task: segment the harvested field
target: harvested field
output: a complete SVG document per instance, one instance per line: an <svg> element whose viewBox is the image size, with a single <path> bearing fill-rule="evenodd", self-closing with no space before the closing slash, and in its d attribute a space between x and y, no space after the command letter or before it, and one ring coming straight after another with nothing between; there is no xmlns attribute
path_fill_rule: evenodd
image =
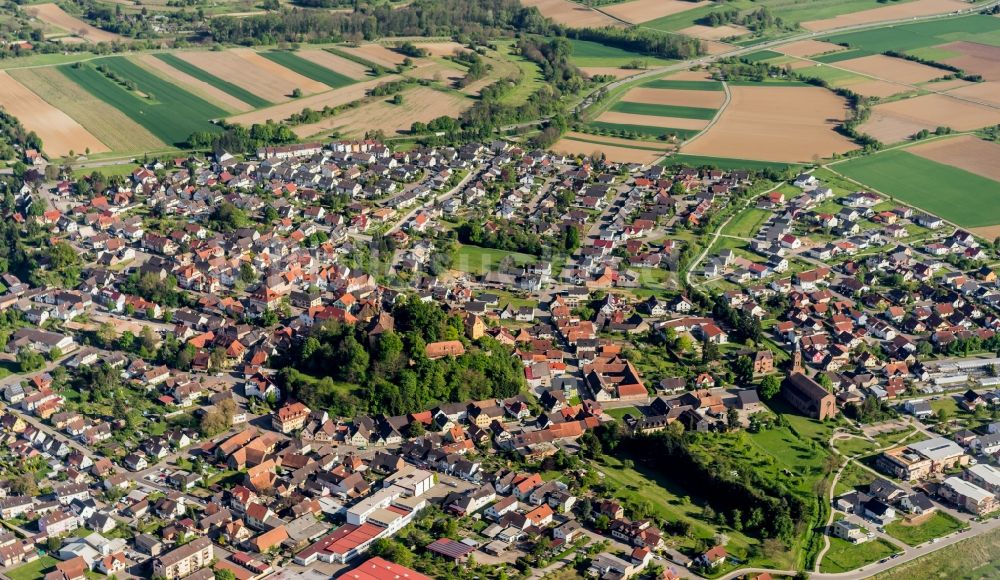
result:
<svg viewBox="0 0 1000 580"><path fill-rule="evenodd" d="M667 76L662 78L668 80L713 80L710 72L705 70L688 70L682 71Z"/></svg>
<svg viewBox="0 0 1000 580"><path fill-rule="evenodd" d="M269 120L280 121L286 119L291 115L299 112L306 108L318 110L328 106L335 107L364 98L369 90L379 84L399 79L399 76L388 76L366 82L358 83L323 93L228 118L230 122L248 125L255 123L263 123Z"/></svg>
<svg viewBox="0 0 1000 580"><path fill-rule="evenodd" d="M233 49L236 54L254 69L262 70L271 77L284 84L289 93L291 89L298 88L306 94L310 94L324 91L332 88L323 83L309 78L264 57L256 51L249 49Z"/></svg>
<svg viewBox="0 0 1000 580"><path fill-rule="evenodd" d="M790 43L775 49L785 55L797 57L809 57L846 50L845 47L832 43L815 40L803 40Z"/></svg>
<svg viewBox="0 0 1000 580"><path fill-rule="evenodd" d="M621 20L635 24L639 24L667 16L683 12L710 4L706 1L693 2L684 0L632 0L625 2L609 5L602 8L603 12Z"/></svg>
<svg viewBox="0 0 1000 580"><path fill-rule="evenodd" d="M702 42L707 54L712 55L723 53L732 50L734 46L716 41L706 40Z"/></svg>
<svg viewBox="0 0 1000 580"><path fill-rule="evenodd" d="M425 87L416 87L403 93L404 101L402 105L395 105L382 98L315 124L298 126L293 129L301 139L333 128L346 137L360 137L370 130L380 130L390 136L408 131L414 122L427 122L444 115L456 116L472 105L472 100Z"/></svg>
<svg viewBox="0 0 1000 580"><path fill-rule="evenodd" d="M304 59L344 75L355 80L362 80L368 76L368 70L365 66L361 64L320 49L303 49L295 53Z"/></svg>
<svg viewBox="0 0 1000 580"><path fill-rule="evenodd" d="M856 149L856 145L833 129L849 114L844 100L824 88L810 87L732 86L732 100L722 113L716 124L681 150L686 154L768 161L807 162Z"/></svg>
<svg viewBox="0 0 1000 580"><path fill-rule="evenodd" d="M968 228L969 232L976 236L989 241L993 241L1000 237L1000 225L995 226L989 226L974 228Z"/></svg>
<svg viewBox="0 0 1000 580"><path fill-rule="evenodd" d="M404 76L420 79L425 79L446 81L453 82L460 80L464 75L463 71L447 65L435 62L426 66L417 67L406 72ZM477 91L486 85L496 81L494 77L488 75L485 77L467 86L468 92ZM477 86L473 89L473 85Z"/></svg>
<svg viewBox="0 0 1000 580"><path fill-rule="evenodd" d="M745 34L749 31L742 26L736 25L723 25L715 27L700 25L694 25L678 31L679 33L699 39L717 41L727 38L740 36Z"/></svg>
<svg viewBox="0 0 1000 580"><path fill-rule="evenodd" d="M585 141L598 141L603 144L616 145L625 147L645 149L664 152L669 148L665 145L649 142L639 142L628 139L615 137L595 135L580 132L570 131L565 134L566 138Z"/></svg>
<svg viewBox="0 0 1000 580"><path fill-rule="evenodd" d="M986 141L970 135L938 140L908 148L907 151L933 161L961 169L980 176L1000 182L1000 144Z"/></svg>
<svg viewBox="0 0 1000 580"><path fill-rule="evenodd" d="M983 103L987 105L1000 106L1000 81L989 81L987 82L970 84L947 92L948 95L952 95Z"/></svg>
<svg viewBox="0 0 1000 580"><path fill-rule="evenodd" d="M942 92L970 85L971 82L960 79L948 79L950 80L939 81L922 84L921 87L927 90L937 92Z"/></svg>
<svg viewBox="0 0 1000 580"><path fill-rule="evenodd" d="M811 21L801 22L799 26L812 31L822 31L851 26L895 20L902 20L914 17L941 14L968 9L969 5L961 0L916 0L909 2L889 5L882 7L845 14L831 18Z"/></svg>
<svg viewBox="0 0 1000 580"><path fill-rule="evenodd" d="M198 79L171 66L162 60L152 55L145 54L135 57L135 61L142 66L182 85L188 90L218 104L231 112L245 112L253 109L254 107L204 81Z"/></svg>
<svg viewBox="0 0 1000 580"><path fill-rule="evenodd" d="M961 68L968 73L981 75L985 80L1000 80L1000 47L977 43L960 41L936 47L942 50L958 52L963 56L946 59L940 62Z"/></svg>
<svg viewBox="0 0 1000 580"><path fill-rule="evenodd" d="M629 90L622 98L623 101L654 104L711 108L719 108L725 100L725 93L720 91L709 91L647 88L640 87Z"/></svg>
<svg viewBox="0 0 1000 580"><path fill-rule="evenodd" d="M567 0L522 0L524 5L530 7L536 7L542 15L547 17L560 24L579 28L588 27L621 26L620 22L602 13Z"/></svg>
<svg viewBox="0 0 1000 580"><path fill-rule="evenodd" d="M271 51L263 51L256 54L287 70L303 76L330 88L337 88L354 83L355 79L301 57L294 52L282 50L275 50Z"/></svg>
<svg viewBox="0 0 1000 580"><path fill-rule="evenodd" d="M870 120L861 126L861 130L884 143L893 143L905 140L921 129L933 130L940 126L947 126L960 131L966 131L1000 123L1000 110L983 106L937 94L929 94L921 96L873 106Z"/></svg>
<svg viewBox="0 0 1000 580"><path fill-rule="evenodd" d="M164 149L168 146L142 126L137 123L120 111L94 96L89 92L67 78L53 66L10 70L9 74L14 77L22 84L37 94L42 95L48 103L67 114L113 151L152 151ZM48 149L48 141L43 143Z"/></svg>
<svg viewBox="0 0 1000 580"><path fill-rule="evenodd" d="M616 67L580 67L581 71L590 76L603 75L609 75L613 76L617 79L632 76L643 72L642 70L632 69L627 69Z"/></svg>
<svg viewBox="0 0 1000 580"><path fill-rule="evenodd" d="M899 58L882 55L873 55L839 62L832 66L869 76L875 79L883 79L889 81L910 84L925 82L950 74L948 71Z"/></svg>
<svg viewBox="0 0 1000 580"><path fill-rule="evenodd" d="M109 148L68 115L50 104L5 73L0 71L0 105L9 113L18 118L27 130L33 131L41 138L45 152L52 157L66 156L70 151L82 153L89 149L91 153L107 152Z"/></svg>
<svg viewBox="0 0 1000 580"><path fill-rule="evenodd" d="M608 123L645 126L691 130L700 130L709 124L707 120L694 119L675 117L667 117L648 115L642 115L612 111L608 111L599 116L596 121Z"/></svg>
<svg viewBox="0 0 1000 580"><path fill-rule="evenodd" d="M35 17L46 23L62 29L85 40L96 43L122 41L127 39L119 35L99 29L67 13L60 7L53 3L47 3L30 6L24 8L28 15Z"/></svg>
<svg viewBox="0 0 1000 580"><path fill-rule="evenodd" d="M233 84L266 100L273 102L281 102L291 98L291 93L296 87L307 93L312 93L328 90L326 86L290 71L246 49L220 51L176 52L176 56L216 77ZM280 75L275 72L279 70L284 72ZM254 54L246 57L247 53Z"/></svg>
<svg viewBox="0 0 1000 580"><path fill-rule="evenodd" d="M341 51L377 65L388 68L393 68L402 64L407 57L380 44L364 44L356 47L348 46L340 46L336 48Z"/></svg>
<svg viewBox="0 0 1000 580"><path fill-rule="evenodd" d="M585 155L589 156L599 152L604 154L608 160L625 163L638 163L649 164L653 163L662 156L662 152L640 149L634 149L623 146L611 145L602 143L582 141L569 138L562 138L550 148L554 151L568 155ZM602 140L605 138L587 135L587 139Z"/></svg>
<svg viewBox="0 0 1000 580"><path fill-rule="evenodd" d="M912 91L914 89L898 84L876 80L868 80L862 82L854 83L850 83L846 86L855 93L867 97L875 97L884 98L903 93Z"/></svg>
<svg viewBox="0 0 1000 580"><path fill-rule="evenodd" d="M466 50L465 46L457 42L449 41L447 42L430 42L417 44L418 47L427 50L432 56L441 57L451 56L457 52L462 52Z"/></svg>

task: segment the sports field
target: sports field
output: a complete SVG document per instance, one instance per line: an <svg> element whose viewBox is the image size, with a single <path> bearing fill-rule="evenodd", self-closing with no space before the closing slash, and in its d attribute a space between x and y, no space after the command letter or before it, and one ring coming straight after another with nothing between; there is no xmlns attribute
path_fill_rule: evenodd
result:
<svg viewBox="0 0 1000 580"><path fill-rule="evenodd" d="M304 76L327 85L333 88L338 88L355 82L352 78L299 56L293 52L279 50L262 52L262 56L284 67Z"/></svg>
<svg viewBox="0 0 1000 580"><path fill-rule="evenodd" d="M832 166L836 171L879 191L932 213L963 227L972 228L990 226L1000 224L1000 183L973 173L945 165L903 150L899 149L855 159Z"/></svg>
<svg viewBox="0 0 1000 580"><path fill-rule="evenodd" d="M225 117L227 112L141 68L123 57L111 57L98 61L123 78L132 81L145 97L128 90L109 79L89 63L59 66L59 70L73 81L101 100L114 107L145 128L162 141L169 144L179 144L185 142L192 133L200 131L219 131L218 127L208 121Z"/></svg>

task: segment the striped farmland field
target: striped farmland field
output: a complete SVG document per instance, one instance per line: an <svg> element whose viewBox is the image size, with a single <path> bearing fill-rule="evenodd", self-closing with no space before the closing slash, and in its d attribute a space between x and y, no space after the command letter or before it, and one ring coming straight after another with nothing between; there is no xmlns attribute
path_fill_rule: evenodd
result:
<svg viewBox="0 0 1000 580"><path fill-rule="evenodd" d="M182 72L211 85L255 108L265 107L272 103L243 88L222 79L170 53L157 53L156 57Z"/></svg>

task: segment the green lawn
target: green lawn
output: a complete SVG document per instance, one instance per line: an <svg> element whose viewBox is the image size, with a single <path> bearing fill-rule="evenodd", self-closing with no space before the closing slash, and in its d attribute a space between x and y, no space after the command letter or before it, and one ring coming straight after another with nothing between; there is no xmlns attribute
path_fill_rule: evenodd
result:
<svg viewBox="0 0 1000 580"><path fill-rule="evenodd" d="M595 121L588 124L589 127L613 133L636 133L640 135L656 138L666 135L676 135L680 140L685 140L700 132L696 130L657 127L641 125L614 123L599 121Z"/></svg>
<svg viewBox="0 0 1000 580"><path fill-rule="evenodd" d="M84 176L88 176L95 172L107 177L114 176L129 176L138 166L134 163L130 162L128 163L87 168L82 168L74 169L71 174L73 178L79 178Z"/></svg>
<svg viewBox="0 0 1000 580"><path fill-rule="evenodd" d="M44 571L54 567L59 563L56 559L50 556L44 556L34 561L8 571L3 574L11 580L34 580L45 576Z"/></svg>
<svg viewBox="0 0 1000 580"><path fill-rule="evenodd" d="M606 410L605 412L619 421L621 421L627 413L636 419L644 415L636 407L632 406L624 407Z"/></svg>
<svg viewBox="0 0 1000 580"><path fill-rule="evenodd" d="M879 538L859 544L854 544L843 539L831 537L830 542L831 546L821 562L820 571L824 573L840 573L850 571L875 562L901 551L886 540Z"/></svg>
<svg viewBox="0 0 1000 580"><path fill-rule="evenodd" d="M146 98L124 88L96 70L91 63L83 63L78 66L68 65L59 66L59 70L90 93L114 107L147 129L164 142L176 145L186 142L192 133L205 131L216 132L221 130L208 120L225 117L228 113L222 109L146 71L123 57L110 57L99 61L121 77L134 82L140 91L151 98Z"/></svg>
<svg viewBox="0 0 1000 580"><path fill-rule="evenodd" d="M926 159L902 150L892 150L884 153L855 159L833 166L837 171L884 193L921 208L964 227L976 227L1000 224L1000 183L975 174Z"/></svg>
<svg viewBox="0 0 1000 580"><path fill-rule="evenodd" d="M750 237L754 236L763 224L773 213L767 210L759 209L754 207L750 207L731 220L722 231L723 234L740 237Z"/></svg>
<svg viewBox="0 0 1000 580"><path fill-rule="evenodd" d="M461 271L476 274L483 274L487 272L497 270L503 260L509 258L514 260L518 265L536 262L538 258L532 255L467 245L461 245L455 255L452 268Z"/></svg>
<svg viewBox="0 0 1000 580"><path fill-rule="evenodd" d="M301 58L293 52L277 50L260 52L260 55L310 79L323 83L333 88L337 88L348 85L353 84L354 80L342 74L308 60Z"/></svg>
<svg viewBox="0 0 1000 580"><path fill-rule="evenodd" d="M759 171L770 170L783 171L791 167L797 167L797 164L737 159L679 154L674 154L664 161L664 165L668 166L681 165L692 167L712 167L727 170L738 170Z"/></svg>
<svg viewBox="0 0 1000 580"><path fill-rule="evenodd" d="M852 461L843 470L837 484L835 495L839 496L854 490L865 487L875 480L876 476L871 472L856 463Z"/></svg>
<svg viewBox="0 0 1000 580"><path fill-rule="evenodd" d="M873 453L879 447L878 443L861 438L852 438L848 439L837 439L834 444L841 453L846 456L865 455Z"/></svg>
<svg viewBox="0 0 1000 580"><path fill-rule="evenodd" d="M916 526L908 526L898 521L885 526L886 533L911 546L915 546L935 538L944 536L956 531L963 529L967 526L949 514L937 510L926 522Z"/></svg>
<svg viewBox="0 0 1000 580"><path fill-rule="evenodd" d="M255 108L265 107L272 103L239 86L224 80L170 53L159 53L154 55L172 67L199 80L205 82L247 104Z"/></svg>
<svg viewBox="0 0 1000 580"><path fill-rule="evenodd" d="M718 81L702 80L677 80L666 78L651 81L643 84L644 87L662 89L696 90L705 91L724 91L722 83Z"/></svg>
<svg viewBox="0 0 1000 580"><path fill-rule="evenodd" d="M716 109L696 107L665 105L624 101L620 101L611 106L611 110L625 113L666 117L675 117L693 119L710 120L716 115Z"/></svg>

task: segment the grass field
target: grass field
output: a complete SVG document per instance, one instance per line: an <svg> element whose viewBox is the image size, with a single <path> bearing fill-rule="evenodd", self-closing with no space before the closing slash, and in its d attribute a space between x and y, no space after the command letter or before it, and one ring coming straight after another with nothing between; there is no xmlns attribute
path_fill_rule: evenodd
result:
<svg viewBox="0 0 1000 580"><path fill-rule="evenodd" d="M904 25L867 30L830 36L823 39L827 41L875 53L881 53L889 50L906 51L934 46L957 40L964 40L987 44L1000 45L1000 18L982 15L972 15L959 18L941 19Z"/></svg>
<svg viewBox="0 0 1000 580"><path fill-rule="evenodd" d="M859 544L854 544L843 539L830 537L830 550L825 554L819 570L823 573L840 573L852 570L880 560L900 551L899 549L883 539L879 538Z"/></svg>
<svg viewBox="0 0 1000 580"><path fill-rule="evenodd" d="M723 230L722 233L726 235L741 237L751 237L756 234L765 221L772 215L771 211L754 208L749 208L730 221Z"/></svg>
<svg viewBox="0 0 1000 580"><path fill-rule="evenodd" d="M681 129L656 127L650 126L626 124L612 123L600 121L589 122L590 127L607 131L616 132L632 132L651 137L659 137L662 135L675 135L682 140L686 140L700 131Z"/></svg>
<svg viewBox="0 0 1000 580"><path fill-rule="evenodd" d="M769 50L762 50L760 51L741 56L740 59L750 62L759 62L782 57L785 56L781 53Z"/></svg>
<svg viewBox="0 0 1000 580"><path fill-rule="evenodd" d="M5 572L4 575L11 580L36 580L45 576L44 571L54 567L59 563L56 559L50 556L45 556L29 563Z"/></svg>
<svg viewBox="0 0 1000 580"><path fill-rule="evenodd" d="M293 52L276 50L261 52L262 56L282 66L311 79L325 84L334 89L354 83L354 80L342 74L302 58Z"/></svg>
<svg viewBox="0 0 1000 580"><path fill-rule="evenodd" d="M836 171L889 195L916 206L964 227L979 227L1000 224L1000 183L983 177L911 154L903 150L893 150L880 154L855 159L832 166Z"/></svg>
<svg viewBox="0 0 1000 580"><path fill-rule="evenodd" d="M927 578L946 579L980 579L1000 577L1000 562L995 555L1000 552L1000 529L995 529L986 533L961 541L945 549L939 550L901 565L874 577L877 580L910 580Z"/></svg>
<svg viewBox="0 0 1000 580"><path fill-rule="evenodd" d="M576 66L587 67L616 67L626 65L635 60L644 61L648 66L665 65L675 61L660 58L647 56L642 54L604 45L600 43L576 39L570 39L571 49L571 60Z"/></svg>
<svg viewBox="0 0 1000 580"><path fill-rule="evenodd" d="M272 103L243 88L222 79L170 53L157 53L156 57L176 69L197 79L207 83L255 108L265 107Z"/></svg>
<svg viewBox="0 0 1000 580"><path fill-rule="evenodd" d="M843 470L836 486L835 495L839 496L850 492L868 485L876 479L876 476L856 463L851 461Z"/></svg>
<svg viewBox="0 0 1000 580"><path fill-rule="evenodd" d="M605 413L613 417L617 420L621 421L626 414L628 414L636 418L642 417L644 415L635 407L630 406L626 407L622 407L608 410Z"/></svg>
<svg viewBox="0 0 1000 580"><path fill-rule="evenodd" d="M668 166L681 165L692 167L711 167L726 170L740 170L757 171L772 170L783 171L791 167L798 166L793 164L748 160L700 156L681 154L674 154L664 161L664 165Z"/></svg>
<svg viewBox="0 0 1000 580"><path fill-rule="evenodd" d="M721 82L708 80L703 81L693 80L658 79L643 84L644 87L662 89L696 90L709 91L724 91L723 86Z"/></svg>
<svg viewBox="0 0 1000 580"><path fill-rule="evenodd" d="M683 118L705 120L710 120L716 115L716 109L696 107L665 105L624 101L620 101L611 106L610 110L620 112L633 114Z"/></svg>
<svg viewBox="0 0 1000 580"><path fill-rule="evenodd" d="M907 526L898 521L885 526L886 533L911 546L916 546L937 537L941 537L956 531L963 529L967 526L949 514L938 511L931 515L928 520L917 526Z"/></svg>
<svg viewBox="0 0 1000 580"><path fill-rule="evenodd" d="M60 67L61 72L95 96L117 109L147 129L165 143L176 144L185 142L192 133L200 131L219 131L218 127L210 123L210 119L226 117L227 112L144 70L122 57L112 57L99 61L121 77L133 81L141 92L153 98L145 98L125 89L107 78L90 64L85 63L77 67L68 64Z"/></svg>
<svg viewBox="0 0 1000 580"><path fill-rule="evenodd" d="M516 264L527 264L538 260L538 258L532 255L467 245L461 245L455 255L452 268L458 270L474 274L483 274L487 272L497 270L504 259L513 259Z"/></svg>

